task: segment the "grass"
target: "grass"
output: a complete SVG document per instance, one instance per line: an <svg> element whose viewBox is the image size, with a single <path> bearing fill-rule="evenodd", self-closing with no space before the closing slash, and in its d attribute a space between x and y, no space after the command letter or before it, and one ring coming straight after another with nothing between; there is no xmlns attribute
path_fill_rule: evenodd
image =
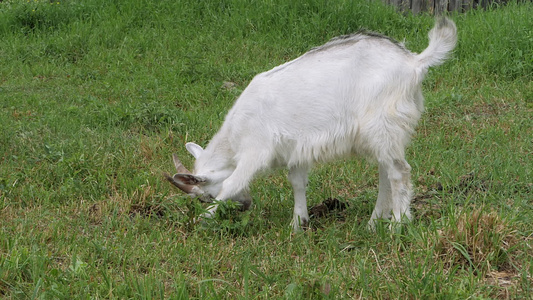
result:
<svg viewBox="0 0 533 300"><path fill-rule="evenodd" d="M413 202L414 222L393 233L383 223L374 234L364 229L377 197L377 167L357 159L317 166L310 176L309 205L317 207L327 198L335 198L348 206L324 211L311 219L313 229L300 234L291 234L292 197L285 170L275 171L257 179L252 186L255 203L251 212L239 213L230 203L222 208L224 213L208 224L193 222L204 207L173 190L159 174L172 170L171 153L177 152L189 167L192 163L183 146L189 140L205 145L220 126L230 106L254 75L294 58L337 35L349 33L364 27L405 41L408 48L418 52L427 46L427 33L434 23L431 16L402 15L376 1L210 1L1 1L0 5L0 297L10 299L134 298L263 299L358 298L399 299L526 299L533 293L532 232L533 207L531 174L533 74L533 7L529 2L453 16L459 29L459 43L453 57L444 65L431 70L424 84L427 108L408 153L417 194Z"/></svg>

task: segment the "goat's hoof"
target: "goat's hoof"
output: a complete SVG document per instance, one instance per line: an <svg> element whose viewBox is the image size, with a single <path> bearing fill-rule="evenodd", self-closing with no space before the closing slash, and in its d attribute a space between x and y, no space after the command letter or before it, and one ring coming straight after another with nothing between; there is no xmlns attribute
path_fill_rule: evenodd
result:
<svg viewBox="0 0 533 300"><path fill-rule="evenodd" d="M310 229L308 219L300 219L299 222L295 221L294 220L293 227L293 232L296 233L304 231L308 231L306 230Z"/></svg>
<svg viewBox="0 0 533 300"><path fill-rule="evenodd" d="M204 223L209 220L211 220L214 218L215 214L214 212L208 212L210 211L206 212L197 217L193 218L193 223L195 224L199 224Z"/></svg>
<svg viewBox="0 0 533 300"><path fill-rule="evenodd" d="M376 219L371 219L368 223L366 229L367 227L367 230L371 232L375 232L376 230Z"/></svg>
<svg viewBox="0 0 533 300"><path fill-rule="evenodd" d="M254 202L250 199L245 199L247 200L239 201L238 202L240 205L240 211L246 211L250 210L253 203Z"/></svg>

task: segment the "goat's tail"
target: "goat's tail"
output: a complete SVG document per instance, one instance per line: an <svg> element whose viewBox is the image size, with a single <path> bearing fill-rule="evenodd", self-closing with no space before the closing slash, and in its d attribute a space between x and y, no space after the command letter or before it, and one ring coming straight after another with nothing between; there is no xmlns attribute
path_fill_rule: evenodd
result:
<svg viewBox="0 0 533 300"><path fill-rule="evenodd" d="M418 63L419 71L425 72L430 67L439 65L443 63L449 54L455 47L457 39L457 31L455 23L447 18L443 17L438 19L437 18L434 28L429 33L429 45L423 52L416 56Z"/></svg>

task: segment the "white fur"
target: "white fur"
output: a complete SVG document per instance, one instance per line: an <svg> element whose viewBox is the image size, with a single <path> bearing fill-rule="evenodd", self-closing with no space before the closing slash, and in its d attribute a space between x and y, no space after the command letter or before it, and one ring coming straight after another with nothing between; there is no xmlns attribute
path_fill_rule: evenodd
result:
<svg viewBox="0 0 533 300"><path fill-rule="evenodd" d="M311 50L300 57L256 76L241 95L227 115L223 125L204 150L196 144L188 143L187 148L196 158L194 174L207 181L199 186L205 192L220 200L230 199L250 203L251 199L247 191L250 182L258 171L283 166L289 168L289 180L293 186L295 202L293 224L295 232L308 222L305 191L309 169L316 163L354 154L361 155L378 162L380 177L378 199L369 224L373 227L375 218L391 218L396 223L404 217L411 219L409 207L411 199L410 167L404 158L406 147L423 110L423 98L420 86L427 69L443 62L456 43L456 25L448 19L439 19L429 34L429 47L418 55L410 52L401 45L385 37L374 34L358 34L337 38L320 47ZM215 205L210 210L211 215L217 210Z"/></svg>

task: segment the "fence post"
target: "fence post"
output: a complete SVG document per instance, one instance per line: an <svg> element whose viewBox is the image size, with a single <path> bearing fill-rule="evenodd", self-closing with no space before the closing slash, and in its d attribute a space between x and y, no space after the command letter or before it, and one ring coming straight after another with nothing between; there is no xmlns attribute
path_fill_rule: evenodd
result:
<svg viewBox="0 0 533 300"><path fill-rule="evenodd" d="M436 0L426 0L428 1L424 1L425 5L424 10L428 11L430 14L434 14L435 12L435 1L438 1Z"/></svg>
<svg viewBox="0 0 533 300"><path fill-rule="evenodd" d="M423 0L411 0L411 4L410 6L413 14L417 14L421 12L422 10L422 8Z"/></svg>
<svg viewBox="0 0 533 300"><path fill-rule="evenodd" d="M417 14L421 12L428 12L429 14L440 15L446 12L451 11L464 12L473 9L477 9L481 8L485 9L491 6L493 3L502 4L512 1L522 2L533 1L533 0L381 0L384 4L393 5L400 11L404 12L411 10L413 14Z"/></svg>
<svg viewBox="0 0 533 300"><path fill-rule="evenodd" d="M435 3L435 15L441 15L447 11L448 9L448 0L436 0Z"/></svg>
<svg viewBox="0 0 533 300"><path fill-rule="evenodd" d="M411 0L400 0L400 7L401 11L405 13L406 12L408 12L410 10L411 6L410 4Z"/></svg>
<svg viewBox="0 0 533 300"><path fill-rule="evenodd" d="M449 0L449 4L448 9L450 11L457 11L461 12L461 0Z"/></svg>
<svg viewBox="0 0 533 300"><path fill-rule="evenodd" d="M462 11L466 11L472 9L473 7L473 1L471 0L463 0L462 3Z"/></svg>

